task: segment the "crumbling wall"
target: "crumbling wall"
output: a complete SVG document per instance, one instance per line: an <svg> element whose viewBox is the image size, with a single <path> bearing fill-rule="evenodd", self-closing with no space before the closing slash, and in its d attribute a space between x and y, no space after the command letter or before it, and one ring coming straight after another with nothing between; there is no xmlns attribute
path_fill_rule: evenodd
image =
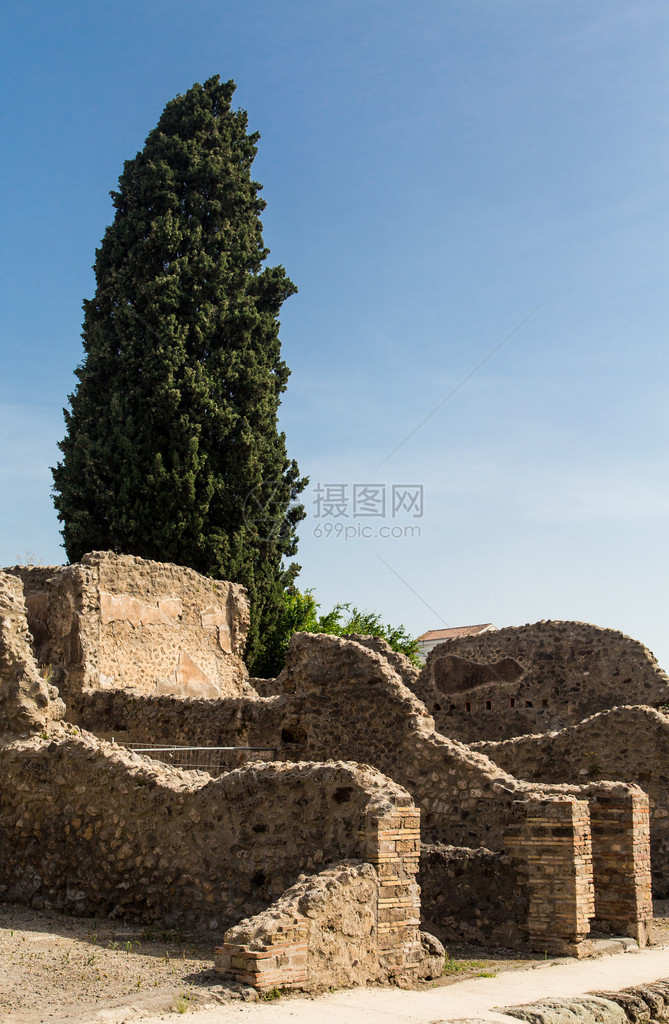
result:
<svg viewBox="0 0 669 1024"><path fill-rule="evenodd" d="M482 755L461 744L438 734L424 705L402 682L383 656L350 640L329 635L297 634L291 640L284 672L290 692L284 699L285 709L282 728L283 746L279 756L312 758L339 757L374 765L410 790L421 807L424 836L461 846L485 846L499 850L503 848L505 830L515 811L515 802L530 796L537 788L518 781Z"/></svg>
<svg viewBox="0 0 669 1024"><path fill-rule="evenodd" d="M550 786L518 781L482 754L435 732L433 719L382 655L347 638L301 634L292 639L283 676L284 694L263 699L208 702L209 716L186 715L183 728L172 740L193 742L200 721L200 738L215 720L216 738L222 746L243 740L251 745L277 747L277 757L287 760L338 758L373 764L409 791L421 808L425 837L437 842L509 853L525 867L533 895L527 921L515 920L518 929L526 928L532 944L558 951L577 952L582 949L594 910L593 887L616 897L599 902L603 923L607 915L630 923L626 934L636 931L644 942L649 906L643 851L648 848L647 822L634 803L643 794L624 785ZM179 729L176 711L189 707L191 702L135 698L141 713L133 713L126 699L114 694L114 704L133 739L149 739L137 736L136 724L156 730L169 720ZM608 801L610 807L599 815L596 833L590 831L590 810ZM620 855L621 869L612 883L611 857Z"/></svg>
<svg viewBox="0 0 669 1024"><path fill-rule="evenodd" d="M405 686L383 656L348 639L326 635L298 634L292 638L284 674L289 692L269 698L238 698L214 701L182 701L167 697L149 698L117 693L86 694L78 704L80 724L92 729L104 723L117 739L148 742L165 740L206 745L245 745L275 748L279 759L290 760L335 758L371 764L409 790L421 808L424 838L459 846L503 849L509 824L518 813L517 804L540 794L576 793L573 786L563 788L522 782L481 752L436 733L432 718L417 697Z"/></svg>
<svg viewBox="0 0 669 1024"><path fill-rule="evenodd" d="M10 575L0 572L0 735L32 733L46 729L49 723L62 717L65 709L55 690L39 673L33 657L21 582Z"/></svg>
<svg viewBox="0 0 669 1024"><path fill-rule="evenodd" d="M303 872L313 872L345 859L373 862L385 820L398 814L413 817L416 842L418 815L407 793L374 769L340 762L325 765L278 763L248 765L214 780L201 773L186 773L67 728L49 740L37 737L0 746L0 898L82 915L103 914L194 928L214 928L220 932L273 903ZM408 884L414 883L418 855L416 843L403 856Z"/></svg>
<svg viewBox="0 0 669 1024"><path fill-rule="evenodd" d="M625 921L628 931L645 944L651 912L648 843L648 801L638 788L612 783L583 786L528 785L514 778L474 750L435 732L433 719L382 656L350 640L324 635L297 634L290 642L285 672L290 695L286 697L286 716L283 734L311 757L335 756L370 762L407 788L421 808L424 838L455 845L509 852L528 866L532 896L527 927L533 947L578 952L589 929L589 918L596 912L602 923ZM596 812L597 829L590 830L590 812ZM616 857L620 862L619 874L610 869Z"/></svg>
<svg viewBox="0 0 669 1024"><path fill-rule="evenodd" d="M441 733L468 743L478 740L500 740L529 733L547 732L575 724L593 713L623 704L658 705L669 701L669 679L647 647L619 632L579 622L548 621L452 640L433 649L417 681L409 684L434 716Z"/></svg>
<svg viewBox="0 0 669 1024"><path fill-rule="evenodd" d="M354 641L362 646L374 651L383 657L399 676L404 685L413 689L422 670L412 663L408 657L400 652L394 651L386 640L380 637L358 634L347 634L346 639Z"/></svg>
<svg viewBox="0 0 669 1024"><path fill-rule="evenodd" d="M392 981L402 984L424 977L440 976L444 962L443 947L435 957L434 943L425 950L418 930L419 910L416 885L400 887L402 896L396 894L399 878L381 877L371 865L346 862L309 877L303 877L266 911L240 923L226 932L223 944L216 949L216 966L220 973L239 982L250 984L262 991L278 987L297 988L314 992L333 987ZM401 827L396 835L384 841L396 844L404 841ZM395 857L396 866L402 873L402 860Z"/></svg>
<svg viewBox="0 0 669 1024"><path fill-rule="evenodd" d="M516 777L534 781L578 784L599 779L615 780L636 784L648 793L650 805L650 838L653 890L658 897L669 896L669 719L664 713L642 706L624 706L597 714L572 727L553 733L525 736L499 742L478 742L474 746Z"/></svg>
<svg viewBox="0 0 669 1024"><path fill-rule="evenodd" d="M262 991L279 987L321 989L388 980L379 964L377 925L378 901L378 878L372 866L349 863L338 865L312 877L302 876L272 907L251 919L244 920L226 932L223 944L216 949L216 969L225 976L241 983L250 984Z"/></svg>
<svg viewBox="0 0 669 1024"><path fill-rule="evenodd" d="M22 585L33 652L38 665L43 665L48 662L41 655L48 638L48 597L47 582L53 575L61 570L63 566L36 566L31 565L8 567L4 572L20 579Z"/></svg>
<svg viewBox="0 0 669 1024"><path fill-rule="evenodd" d="M125 690L87 691L73 698L68 705L68 720L104 739L115 739L118 743L131 742L153 743L166 742L206 746L252 746L283 749L282 731L286 710L286 699L277 696L266 698L234 697L214 699L173 697L168 695L139 695Z"/></svg>
<svg viewBox="0 0 669 1024"><path fill-rule="evenodd" d="M34 632L40 663L51 665L55 680L67 704L80 693L101 689L128 689L138 693L214 698L252 692L243 660L250 613L244 589L236 584L210 580L187 568L106 552L88 553L79 563L50 570L16 567L9 570L24 581L29 610L29 624Z"/></svg>

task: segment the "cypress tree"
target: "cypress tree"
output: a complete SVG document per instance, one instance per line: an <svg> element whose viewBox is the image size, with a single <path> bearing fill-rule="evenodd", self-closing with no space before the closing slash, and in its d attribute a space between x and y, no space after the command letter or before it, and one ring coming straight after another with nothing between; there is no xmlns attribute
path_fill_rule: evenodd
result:
<svg viewBox="0 0 669 1024"><path fill-rule="evenodd" d="M300 567L283 561L296 552L296 525L306 514L296 500L305 485L295 461L287 459L284 435L277 429L277 410L290 373L280 355L278 315L282 302L297 290L282 267L263 266L268 253L262 238L260 185L250 177L259 134L248 134L246 111L230 109L235 85L215 77L170 101L138 156L125 163L118 190L111 193L116 213L96 253L94 298L84 301L84 359L76 372L78 383L65 413L66 435L60 445L62 459L53 470L54 498L68 559L75 561L88 550L103 549L186 565L212 577L242 582L249 590L253 618L247 660L255 674L272 672L271 639L283 609L283 596Z"/></svg>

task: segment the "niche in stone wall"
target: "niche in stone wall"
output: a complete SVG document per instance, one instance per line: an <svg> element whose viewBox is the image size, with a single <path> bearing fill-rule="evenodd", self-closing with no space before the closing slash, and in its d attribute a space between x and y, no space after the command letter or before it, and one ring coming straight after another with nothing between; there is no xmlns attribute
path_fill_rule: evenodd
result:
<svg viewBox="0 0 669 1024"><path fill-rule="evenodd" d="M468 690L475 687L497 683L514 683L522 677L524 670L518 662L509 657L492 664L478 664L467 659L452 655L446 655L434 661L432 665L432 672L435 685L442 693L449 694Z"/></svg>

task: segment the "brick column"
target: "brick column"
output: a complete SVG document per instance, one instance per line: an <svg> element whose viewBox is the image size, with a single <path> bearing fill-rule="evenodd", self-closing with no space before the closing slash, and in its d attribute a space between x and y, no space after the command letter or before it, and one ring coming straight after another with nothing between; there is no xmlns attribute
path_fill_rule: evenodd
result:
<svg viewBox="0 0 669 1024"><path fill-rule="evenodd" d="M589 952L589 944L584 941L590 930L589 920L594 911L591 834L587 801L567 799L533 800L517 805L519 823L505 835L505 846L510 854L523 862L527 871L529 888L528 933L530 949L583 957Z"/></svg>
<svg viewBox="0 0 669 1024"><path fill-rule="evenodd" d="M376 913L376 954L383 974L392 977L399 984L411 983L418 974L424 958L420 937L420 891L415 879L419 864L420 842L420 811L412 806L398 806L381 817L376 809L369 812L364 827L357 834L362 861L372 864L377 876L374 880ZM262 991L278 988L305 988L312 982L311 937L319 926L317 919L308 918L297 912L298 904L291 909L282 906L283 920L272 918L271 909L242 924L241 928L228 929L226 939L243 938L244 941L224 941L215 951L216 968L221 973ZM345 932L339 937L342 943L351 943L351 938Z"/></svg>
<svg viewBox="0 0 669 1024"><path fill-rule="evenodd" d="M601 792L591 790L590 807L595 895L595 928L611 933L635 938L641 947L647 945L653 913L651 895L649 797L638 789L625 792L602 788Z"/></svg>
<svg viewBox="0 0 669 1024"><path fill-rule="evenodd" d="M367 861L375 866L379 877L378 904L378 939L379 963L391 971L404 974L418 968L423 956L420 939L420 896L415 877L418 871L420 851L420 809L411 807L398 807L389 814L373 821L365 832Z"/></svg>

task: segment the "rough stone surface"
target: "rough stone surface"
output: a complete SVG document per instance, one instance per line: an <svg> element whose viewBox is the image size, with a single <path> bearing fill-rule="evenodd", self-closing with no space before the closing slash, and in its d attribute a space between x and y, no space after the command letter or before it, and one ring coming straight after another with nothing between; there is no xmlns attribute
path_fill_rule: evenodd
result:
<svg viewBox="0 0 669 1024"><path fill-rule="evenodd" d="M654 894L660 898L669 894L669 718L663 713L648 707L632 707L622 706L593 716L574 726L552 733L525 736L499 742L478 742L472 748L486 754L497 764L518 778L534 781L577 784L597 779L617 780L636 784L649 794L651 855Z"/></svg>
<svg viewBox="0 0 669 1024"><path fill-rule="evenodd" d="M425 836L433 845L422 855L423 915L429 930L445 938L519 945L582 956L591 951L590 920L601 930L646 940L651 909L648 800L638 787L589 775L556 781L519 780L484 754L438 732L430 712L414 691L426 677L376 638L299 634L291 640L285 671L274 681L249 683L241 661L247 619L243 592L174 567L98 552L65 569L15 569L23 581L39 658L57 669L72 720L118 741L265 748L276 763L252 763L213 780L205 774L180 772L77 732L75 726L51 727L51 743L40 737L0 744L4 790L0 796L0 896L81 913L99 913L230 930L221 948L222 968L258 988L305 987L393 978L400 984L438 969L438 940L420 936L419 869L419 804ZM539 666L555 688L560 658L570 714L584 695L583 675L574 683L574 664L611 667L649 666L625 637L571 623L525 627L532 635L512 656L502 643L485 663L451 653L434 678L454 694L540 682ZM651 700L667 687L655 675ZM24 662L31 665L23 619ZM594 690L608 693L600 678Z"/></svg>
<svg viewBox="0 0 669 1024"><path fill-rule="evenodd" d="M249 970L262 976L252 979L255 987L273 988L276 984L275 972L282 970L285 984L286 966L292 969L291 987L321 989L386 980L379 962L377 923L378 899L378 877L371 865L350 864L341 864L308 878L303 876L269 909L250 919L244 920L225 933L223 945L216 950L216 966L220 972L239 981L248 981Z"/></svg>
<svg viewBox="0 0 669 1024"><path fill-rule="evenodd" d="M386 640L380 637L358 634L347 634L346 639L354 641L363 646L378 653L386 660L399 676L403 683L409 688L413 688L421 672L420 668L413 664L408 657L400 652L394 651Z"/></svg>
<svg viewBox="0 0 669 1024"><path fill-rule="evenodd" d="M31 635L28 629L23 593L20 582L10 575L0 572L0 736L10 734L25 734L46 729L50 722L62 718L65 708L54 687L41 677L34 660L31 645Z"/></svg>
<svg viewBox="0 0 669 1024"><path fill-rule="evenodd" d="M194 702L152 698L130 702L122 695L86 697L81 704L81 720L90 728L97 728L105 721L123 729L118 735L145 741L172 732L173 741L239 743L276 748L278 758L320 760L332 757L372 764L408 790L421 808L424 840L470 848L483 846L497 853L511 850L524 869L537 898L525 914L520 884L517 895L518 917L509 924L510 941L528 935L543 948L573 952L588 932L588 918L593 914L592 891L609 887L608 872L612 843L622 836L630 848L616 883L611 907L617 915L622 902L628 922L637 922L641 940L648 902L638 898L648 876L635 873L647 834L626 807L632 791L621 783L549 786L518 781L480 753L435 732L433 719L383 656L351 640L331 636L300 634L292 639L283 676L284 694L273 697L210 702L198 712ZM452 930L469 928L470 937L486 942L487 905L497 897L497 882L491 878L490 888L480 900L484 909L477 919L475 897L465 905L455 893L451 906L447 895L433 911L430 895L422 901L425 919L438 924L439 915L449 917ZM617 833L596 835L596 858L589 846L589 804L603 798L619 800L613 811ZM557 858L554 877L542 869L548 857ZM503 879L500 875L500 896L505 899ZM545 935L555 924L550 943ZM528 914L536 926L530 931ZM582 877L575 874L577 860Z"/></svg>
<svg viewBox="0 0 669 1024"><path fill-rule="evenodd" d="M504 1007L501 1012L532 1024L627 1024L628 1019L623 1009L613 999L592 996L569 999L551 999L516 1007Z"/></svg>
<svg viewBox="0 0 669 1024"><path fill-rule="evenodd" d="M440 645L429 654L426 665L412 688L426 705L443 734L468 743L478 740L500 740L523 734L549 731L575 724L594 713L623 704L658 705L669 702L669 678L646 647L621 633L580 622L546 621L520 627L510 627L477 636L456 639Z"/></svg>
<svg viewBox="0 0 669 1024"><path fill-rule="evenodd" d="M39 664L51 666L52 676L67 704L84 691L125 688L136 693L212 698L253 693L243 661L250 612L244 589L240 585L210 580L189 569L106 552L94 552L83 557L82 562L54 569L14 567L8 571L22 579Z"/></svg>
<svg viewBox="0 0 669 1024"><path fill-rule="evenodd" d="M219 931L266 907L303 873L343 859L369 860L367 833L384 814L412 805L407 793L373 769L340 763L324 765L279 763L251 764L214 780L202 773L184 772L69 729L48 740L36 737L0 747L0 896L5 899L82 914L104 913L139 920L157 920L189 927L216 927Z"/></svg>
<svg viewBox="0 0 669 1024"><path fill-rule="evenodd" d="M443 942L481 943L483 935L487 945L512 948L527 944L529 940L527 925L529 905L529 889L527 872L513 858L482 848L475 850L438 844L422 846L418 880L421 887L424 926L438 935Z"/></svg>
<svg viewBox="0 0 669 1024"><path fill-rule="evenodd" d="M370 864L354 864L349 862L337 865L311 877L302 876L272 907L251 919L245 920L226 932L223 945L216 950L216 968L227 976L261 989L272 989L281 980L282 985L314 992L336 987L374 982L412 982L418 977L431 977L442 974L445 950L433 936L422 936L412 949L410 962L397 962L397 957L388 958L379 920L387 900L388 887L381 884L376 870Z"/></svg>
<svg viewBox="0 0 669 1024"><path fill-rule="evenodd" d="M618 991L592 992L586 996L569 999L553 999L520 1006L504 1007L501 1012L532 1024L629 1024L664 1024L669 1017L669 980L660 980L649 984L636 986Z"/></svg>

